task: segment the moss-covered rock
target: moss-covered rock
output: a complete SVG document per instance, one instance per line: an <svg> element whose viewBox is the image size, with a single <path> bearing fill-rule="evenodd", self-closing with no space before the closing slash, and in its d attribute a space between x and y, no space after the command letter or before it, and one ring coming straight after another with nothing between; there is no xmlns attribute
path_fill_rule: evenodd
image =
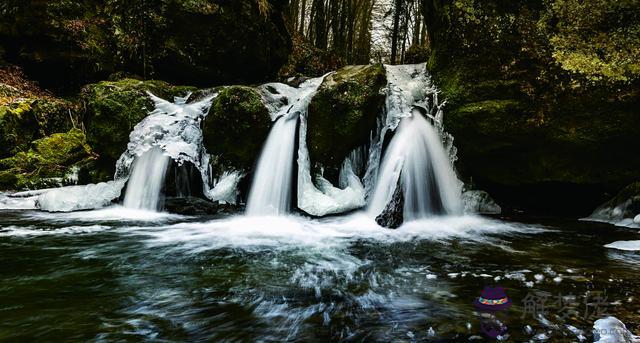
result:
<svg viewBox="0 0 640 343"><path fill-rule="evenodd" d="M143 81L132 79L125 79L118 81L104 81L99 83L87 85L83 90L81 96L81 101L85 110L84 121L86 128L88 142L96 153L100 156L98 161L100 166L112 172L116 161L125 150L129 139L129 135L135 125L148 115L153 109L153 104L146 92L150 92L164 99L172 99L176 96L182 96L196 89L189 87L177 87L161 81Z"/></svg>
<svg viewBox="0 0 640 343"><path fill-rule="evenodd" d="M214 101L208 115L204 121L203 129L204 143L208 153L220 156L220 162L226 166L247 170L251 168L255 162L268 135L272 123L267 109L262 102L260 94L254 88L242 86L233 86L222 89Z"/></svg>
<svg viewBox="0 0 640 343"><path fill-rule="evenodd" d="M21 101L2 106L0 106L0 158L11 156L18 151L27 149L29 143L38 136L37 123L34 116L30 114L31 107L29 103L25 101Z"/></svg>
<svg viewBox="0 0 640 343"><path fill-rule="evenodd" d="M78 123L78 107L72 103L59 99L48 97L26 98L13 99L10 103L0 104L0 158L8 157L20 151L27 151L30 142L34 140L56 132L66 132Z"/></svg>
<svg viewBox="0 0 640 343"><path fill-rule="evenodd" d="M78 129L73 129L65 133L58 133L33 141L28 151L20 151L11 157L0 160L0 189L28 189L62 185L77 182L77 175L80 169L91 164L95 157L87 143L84 133Z"/></svg>
<svg viewBox="0 0 640 343"><path fill-rule="evenodd" d="M386 76L384 67L380 64L361 66L348 66L341 69L326 78L309 105L307 140L311 161L319 163L323 165L330 178L335 177L345 157L354 149L368 143L371 132L376 128L376 121L383 109L385 98L383 90L386 85Z"/></svg>

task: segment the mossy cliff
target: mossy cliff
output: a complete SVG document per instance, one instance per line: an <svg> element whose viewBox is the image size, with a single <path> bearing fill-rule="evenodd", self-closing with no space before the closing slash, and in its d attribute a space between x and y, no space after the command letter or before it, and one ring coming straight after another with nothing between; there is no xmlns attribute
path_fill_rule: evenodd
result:
<svg viewBox="0 0 640 343"><path fill-rule="evenodd" d="M376 120L383 111L385 99L386 74L382 63L373 65L347 66L326 77L310 104L308 116L307 142L311 161L322 165L330 179L336 180L341 164L351 151L361 146L368 144L372 132L376 127Z"/></svg>
<svg viewBox="0 0 640 343"><path fill-rule="evenodd" d="M573 0L531 1L424 0L423 4L430 40L428 66L447 101L445 126L455 137L459 152L458 169L464 179L489 192L500 202L516 208L586 214L610 195L636 179L640 172L640 152L637 148L640 129L640 66L637 47L640 42L640 6L635 2L581 1Z"/></svg>

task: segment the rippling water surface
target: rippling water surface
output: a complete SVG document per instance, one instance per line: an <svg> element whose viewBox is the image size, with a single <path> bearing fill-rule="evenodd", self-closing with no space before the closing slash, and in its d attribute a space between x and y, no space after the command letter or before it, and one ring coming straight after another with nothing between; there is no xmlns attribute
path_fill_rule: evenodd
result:
<svg viewBox="0 0 640 343"><path fill-rule="evenodd" d="M383 229L359 214L318 220L295 216L286 218L195 217L139 212L115 207L105 210L56 214L22 210L0 211L0 341L46 340L283 341L433 341L485 339L480 328L480 315L471 304L485 285L502 285L513 302L504 320L512 341L539 339L575 341L589 337L593 319L606 313L618 316L633 331L640 332L640 253L605 248L606 243L639 238L635 231L594 223L541 219L510 220L473 217L451 217L411 223L396 230ZM534 311L524 303L529 294L547 299L544 307ZM556 306L559 296L573 298L574 313Z"/></svg>

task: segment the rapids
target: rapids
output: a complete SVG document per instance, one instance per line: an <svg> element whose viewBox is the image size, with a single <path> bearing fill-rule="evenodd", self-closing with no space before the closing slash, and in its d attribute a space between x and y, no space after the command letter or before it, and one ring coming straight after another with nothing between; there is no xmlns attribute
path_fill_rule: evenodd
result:
<svg viewBox="0 0 640 343"><path fill-rule="evenodd" d="M29 210L0 210L0 241L3 266L0 270L0 341L50 340L251 341L430 341L473 340L482 337L480 316L471 303L486 284L500 284L514 302L506 323L511 341L529 341L544 334L551 341L593 337L590 329L596 319L584 314L584 300L600 291L606 292L605 310L624 322L635 333L640 323L631 309L640 296L637 274L638 254L604 247L609 242L636 238L638 234L599 223L527 220L506 221L469 216L432 218L407 224L396 230L385 230L364 214L318 219L302 217L182 216L114 207L92 211L53 213ZM563 318L550 297L545 317L537 317L527 311L523 300L533 292L578 296L579 316Z"/></svg>

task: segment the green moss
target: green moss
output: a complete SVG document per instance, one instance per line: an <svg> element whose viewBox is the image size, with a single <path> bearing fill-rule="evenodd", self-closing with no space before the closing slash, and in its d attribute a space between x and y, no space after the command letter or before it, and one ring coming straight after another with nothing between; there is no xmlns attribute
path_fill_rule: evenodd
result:
<svg viewBox="0 0 640 343"><path fill-rule="evenodd" d="M1 170L0 173L0 189L7 190L12 190L16 188L16 186L19 182L18 177L15 170Z"/></svg>
<svg viewBox="0 0 640 343"><path fill-rule="evenodd" d="M383 108L385 97L383 89L386 85L386 76L384 67L380 64L364 66L348 66L327 77L310 103L308 125L307 140L311 160L322 164L331 173L338 169L346 156L354 149L368 143L371 131L375 129L377 119Z"/></svg>
<svg viewBox="0 0 640 343"><path fill-rule="evenodd" d="M146 92L150 92L162 98L171 100L175 96L181 96L196 89L189 87L176 87L161 81L143 81L132 79L125 79L117 81L105 81L87 86L83 89L81 100L86 110L85 119L87 131L87 141L100 156L100 164L112 169L115 162L124 151L129 140L129 135L135 125L141 121L153 109L153 105Z"/></svg>
<svg viewBox="0 0 640 343"><path fill-rule="evenodd" d="M20 150L25 150L28 144L37 134L37 124L34 117L26 115L31 109L31 103L27 101L15 102L0 107L0 158L9 156Z"/></svg>
<svg viewBox="0 0 640 343"><path fill-rule="evenodd" d="M80 168L96 158L87 144L84 133L77 129L73 129L66 133L58 133L33 141L28 151L20 151L11 157L0 160L1 179L0 186L4 188L14 189L33 188L51 185L65 184L65 177L75 168Z"/></svg>
<svg viewBox="0 0 640 343"><path fill-rule="evenodd" d="M18 152L27 150L30 142L35 139L57 132L64 132L69 130L78 121L77 116L77 108L71 103L63 100L50 97L19 99L7 104L0 106L0 158L7 157L12 155Z"/></svg>
<svg viewBox="0 0 640 343"><path fill-rule="evenodd" d="M249 169L255 162L271 127L271 122L267 108L262 103L260 94L253 88L242 86L233 86L222 89L214 101L208 115L204 121L203 132L205 147L209 153L220 156L221 162L228 166L241 169Z"/></svg>
<svg viewBox="0 0 640 343"><path fill-rule="evenodd" d="M457 113L467 115L471 115L475 114L484 113L489 114L493 116L500 116L520 107L520 103L514 100L486 100L478 102L466 104L462 106L458 109Z"/></svg>

